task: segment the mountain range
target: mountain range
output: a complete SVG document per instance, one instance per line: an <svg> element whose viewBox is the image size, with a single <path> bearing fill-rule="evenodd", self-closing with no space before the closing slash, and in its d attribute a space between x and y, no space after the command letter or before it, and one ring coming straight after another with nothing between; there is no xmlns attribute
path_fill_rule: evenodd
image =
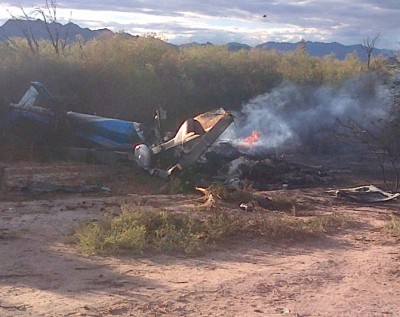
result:
<svg viewBox="0 0 400 317"><path fill-rule="evenodd" d="M362 61L366 59L366 47L360 44L356 45L343 45L337 42L329 43L304 41L295 43L281 42L275 42L271 41L255 46L259 49L276 50L280 52L288 52L296 50L300 44L305 45L308 55L322 57L333 53L338 59L342 60L350 53L356 53ZM26 20L8 19L0 28L0 40L5 40L12 37L25 37L24 32L31 31L35 39L40 40L51 40L45 24L42 20ZM65 39L69 42L74 42L79 34L85 41L101 36L113 34L111 30L104 28L105 29L92 30L88 28L82 28L78 25L71 22L64 25L56 22L52 22L47 25L52 34L58 31L60 39ZM240 43L228 43L227 46L230 51L249 50L254 48L248 45ZM373 56L382 55L388 57L394 56L394 52L389 50L373 48ZM180 47L214 45L211 43L202 44L194 42L180 45ZM127 37L137 38L138 37L126 33Z"/></svg>
<svg viewBox="0 0 400 317"><path fill-rule="evenodd" d="M28 30L32 33L35 39L40 40L50 40L49 34L46 28L46 24L41 20L26 20L8 19L0 28L0 40L13 37L25 37L24 33ZM72 42L76 40L76 36L79 35L86 41L99 36L107 34L114 34L111 30L107 29L91 30L88 28L82 28L78 25L71 22L64 25L57 22L52 22L47 24L51 33L54 34L58 29L59 38L63 40L65 39L69 42Z"/></svg>

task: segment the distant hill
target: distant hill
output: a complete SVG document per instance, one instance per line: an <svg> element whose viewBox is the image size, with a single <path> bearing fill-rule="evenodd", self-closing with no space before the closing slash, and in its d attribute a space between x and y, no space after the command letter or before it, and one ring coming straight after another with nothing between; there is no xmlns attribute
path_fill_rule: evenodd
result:
<svg viewBox="0 0 400 317"><path fill-rule="evenodd" d="M28 21L24 20L10 19L0 26L0 39L3 40L12 37L24 37L24 30L31 30L36 40L50 40L45 24L42 20L30 20ZM92 39L101 35L112 34L114 33L108 29L91 30L87 28L82 28L76 24L70 22L70 23L64 25L54 22L49 24L50 31L54 34L56 29L58 29L60 39L65 39L69 42L75 41L77 35L81 35L85 41Z"/></svg>
<svg viewBox="0 0 400 317"><path fill-rule="evenodd" d="M233 42L229 43L228 42L227 46L230 51L238 51L243 50L241 49L247 50L251 49L251 46L244 44Z"/></svg>
<svg viewBox="0 0 400 317"><path fill-rule="evenodd" d="M336 42L331 43L315 42L306 41L305 44L306 49L309 55L319 57L323 57L333 53L337 59L344 60L349 53L356 53L360 59L365 60L367 59L366 52L366 48L360 44L347 46ZM293 43L285 42L267 42L256 46L257 49L274 50L281 52L291 52L296 50L302 42ZM248 45L234 42L226 44L226 47L231 51L249 50L253 48ZM392 51L384 49L379 49L375 48L372 55L377 56L382 55L386 57L392 57L395 55ZM188 47L212 45L214 44L208 42L204 44L200 44L196 42L180 45L180 47Z"/></svg>
<svg viewBox="0 0 400 317"><path fill-rule="evenodd" d="M191 43L186 43L179 45L179 47L186 48L196 47L201 46L213 46L213 44L209 42L203 43L202 44L197 42L189 42Z"/></svg>
<svg viewBox="0 0 400 317"><path fill-rule="evenodd" d="M42 20L34 20L26 21L24 20L10 19L0 26L0 41L10 37L25 37L22 30L31 30L37 40L50 40L45 24ZM306 51L312 56L322 57L333 53L337 58L341 60L345 59L346 55L353 52L357 53L360 59L366 60L366 52L365 47L360 44L347 46L336 42L328 43L305 41ZM57 28L59 32L59 38L63 39L67 38L68 42L72 42L76 40L76 35L81 35L85 41L101 36L109 34L114 34L111 30L107 29L92 30L88 28L81 28L78 24L70 23L63 25L59 23L50 23L49 28L53 33ZM274 50L281 52L290 52L296 50L299 46L301 42L294 43L282 42L268 42L255 46L259 49ZM253 48L249 45L233 42L226 45L230 51L249 50ZM394 57L393 51L382 49L374 49L373 54L375 56L382 55L388 57ZM195 42L179 45L179 47L213 46L213 44L209 42L202 44ZM123 34L128 37L137 38L137 36L133 36L127 33Z"/></svg>
<svg viewBox="0 0 400 317"><path fill-rule="evenodd" d="M330 54L334 54L337 58L341 60L345 59L346 55L350 53L357 53L360 59L365 60L367 59L365 47L360 44L347 46L341 44L336 42L329 43L315 42L306 41L305 43L306 49L309 55L314 56L322 57ZM296 50L302 42L293 43L283 42L267 42L256 46L256 48L265 49L276 50L282 52L288 52ZM382 55L387 57L391 57L394 55L391 51L383 49L379 49L375 48L373 51L374 56Z"/></svg>

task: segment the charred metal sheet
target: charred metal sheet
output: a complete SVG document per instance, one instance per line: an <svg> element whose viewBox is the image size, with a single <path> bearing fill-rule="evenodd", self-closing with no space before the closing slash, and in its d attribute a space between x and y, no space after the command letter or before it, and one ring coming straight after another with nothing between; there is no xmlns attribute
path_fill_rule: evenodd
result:
<svg viewBox="0 0 400 317"><path fill-rule="evenodd" d="M392 193L386 192L377 187L373 185L369 185L367 186L363 186L351 188L334 190L328 192L333 194L337 197L344 198L352 201L364 203L370 203L385 202L393 200L399 197L400 193Z"/></svg>

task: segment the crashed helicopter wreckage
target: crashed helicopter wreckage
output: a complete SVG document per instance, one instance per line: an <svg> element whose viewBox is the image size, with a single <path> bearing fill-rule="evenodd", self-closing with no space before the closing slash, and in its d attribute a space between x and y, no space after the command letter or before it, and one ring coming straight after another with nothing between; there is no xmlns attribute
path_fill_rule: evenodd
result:
<svg viewBox="0 0 400 317"><path fill-rule="evenodd" d="M61 109L48 89L41 82L32 82L30 87L18 103L10 105L6 110L0 123L1 130L19 128L25 129L28 134L34 135L40 140L57 140L51 144L66 149L71 155L76 154L81 156L89 154L99 158L106 153L114 158L132 161L136 162L139 166L150 173L166 178L170 175L185 169L195 163L206 150L211 146L233 121L233 116L222 108L215 111L210 111L188 119L183 122L173 137L167 139L167 134L162 134L161 121L166 119L165 113L161 108L156 111L154 132L137 122L84 114ZM40 101L46 106L36 105ZM3 134L3 139L8 137Z"/></svg>

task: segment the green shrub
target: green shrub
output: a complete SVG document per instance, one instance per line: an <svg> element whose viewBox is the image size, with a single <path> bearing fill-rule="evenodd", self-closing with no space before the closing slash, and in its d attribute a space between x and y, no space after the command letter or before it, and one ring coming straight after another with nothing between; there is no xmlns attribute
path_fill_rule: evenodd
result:
<svg viewBox="0 0 400 317"><path fill-rule="evenodd" d="M212 234L207 233L204 226L204 222L198 220L187 214L181 214L156 211L146 211L130 209L126 207L122 207L121 215L113 217L106 217L103 221L95 222L91 222L83 226L76 231L75 236L78 243L78 249L84 253L94 253L103 254L127 252L128 251L133 254L140 254L145 251L166 252L174 252L195 253L202 250L206 241L213 238Z"/></svg>
<svg viewBox="0 0 400 317"><path fill-rule="evenodd" d="M78 246L80 250L85 253L114 253L122 251L130 251L135 254L139 254L142 253L146 245L146 230L144 226L138 223L134 217L128 213L123 213L118 217L108 218L100 222L92 222L78 229L74 236L79 242Z"/></svg>
<svg viewBox="0 0 400 317"><path fill-rule="evenodd" d="M203 251L208 247L226 240L231 237L243 237L277 239L294 239L317 234L343 227L347 220L341 216L333 215L321 216L309 219L300 219L288 216L280 217L263 213L259 214L223 211L208 213L188 213L142 210L123 205L120 215L112 217L107 217L102 221L88 223L77 230L74 236L79 250L84 253L95 254L116 254L120 253L141 254L145 252L179 252L189 254L195 254Z"/></svg>

